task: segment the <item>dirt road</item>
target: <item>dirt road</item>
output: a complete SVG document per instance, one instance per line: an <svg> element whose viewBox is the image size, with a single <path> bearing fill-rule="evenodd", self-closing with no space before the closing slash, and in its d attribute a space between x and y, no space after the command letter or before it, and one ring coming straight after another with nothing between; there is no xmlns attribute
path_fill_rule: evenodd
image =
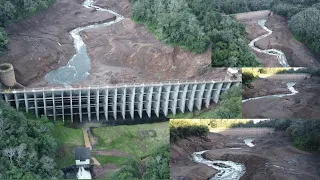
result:
<svg viewBox="0 0 320 180"><path fill-rule="evenodd" d="M320 117L320 112L318 111L320 108L320 99L319 95L320 91L320 77L312 77L309 79L297 80L294 87L298 92L297 94L290 96L265 98L253 100L248 101L243 103L242 110L243 114L243 118L316 118ZM262 96L280 94L289 94L290 92L286 87L287 82L294 82L293 80L289 80L285 79L282 80L278 79L270 79L258 79L253 82L251 88L244 87L243 92L243 98L246 99L254 97L258 97Z"/></svg>
<svg viewBox="0 0 320 180"><path fill-rule="evenodd" d="M241 178L241 180L303 180L314 180L320 178L320 173L318 170L320 167L320 157L303 151L298 150L292 147L289 139L285 137L283 133L279 132L273 132L275 133L260 135L262 136L255 137L255 147L246 146L243 141L244 137L236 134L226 136L219 134L210 133L207 137L203 138L191 137L193 138L184 139L170 145L171 171L170 172L172 179L209 179L215 172L207 173L203 173L209 167L207 166L198 164L198 168L183 168L189 164L194 164L196 166L189 158L191 152L211 149L204 154L205 159L216 160L228 160L244 164L246 168L246 172ZM195 176L195 175L202 173L201 177ZM238 148L236 149L230 149L231 146ZM194 141L198 141L197 145Z"/></svg>
<svg viewBox="0 0 320 180"><path fill-rule="evenodd" d="M266 27L274 32L269 36L256 42L254 45L261 49L272 49L272 48L280 50L285 53L288 62L291 67L320 67L320 54L316 54L311 52L304 44L299 42L295 40L293 35L288 26L287 19L278 15L273 15L273 13L266 13L265 11L256 12L242 13L236 17L238 21L245 23L246 29L247 39L250 41L262 35L268 33L258 25L258 20L266 19ZM263 66L268 67L278 67L280 66L275 56L268 55L257 52L253 50L252 51L256 56Z"/></svg>

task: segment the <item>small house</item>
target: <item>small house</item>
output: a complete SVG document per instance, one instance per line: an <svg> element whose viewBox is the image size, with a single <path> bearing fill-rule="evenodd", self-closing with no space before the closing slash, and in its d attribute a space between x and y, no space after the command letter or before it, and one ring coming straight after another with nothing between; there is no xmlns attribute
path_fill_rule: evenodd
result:
<svg viewBox="0 0 320 180"><path fill-rule="evenodd" d="M76 166L82 166L86 167L90 166L91 152L89 148L83 147L79 147L75 149L75 156Z"/></svg>

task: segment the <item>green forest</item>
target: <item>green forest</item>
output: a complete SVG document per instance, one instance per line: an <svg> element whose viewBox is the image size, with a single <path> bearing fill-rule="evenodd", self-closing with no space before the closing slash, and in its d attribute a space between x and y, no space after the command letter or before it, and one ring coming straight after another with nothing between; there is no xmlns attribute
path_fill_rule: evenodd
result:
<svg viewBox="0 0 320 180"><path fill-rule="evenodd" d="M157 39L168 45L175 46L180 46L183 50L188 50L194 53L201 53L211 47L212 53L212 66L217 67L227 66L230 67L256 67L260 65L248 48L248 43L245 37L245 29L244 25L238 22L231 16L226 16L223 14L230 14L260 10L270 9L278 14L289 18L289 26L297 39L305 43L315 52L320 52L320 14L319 10L320 6L319 0L175 0L171 1L159 0L132 0L133 4L133 8L132 19L139 23L145 24L149 31L153 33Z"/></svg>
<svg viewBox="0 0 320 180"><path fill-rule="evenodd" d="M1 56L7 47L8 41L8 37L6 32L4 28L6 27L16 20L22 19L22 18L33 15L39 11L44 8L46 8L50 5L56 1L54 0L1 0L0 3L0 54Z"/></svg>
<svg viewBox="0 0 320 180"><path fill-rule="evenodd" d="M232 67L257 66L261 65L256 60L254 56L250 51L247 45L248 43L245 37L245 29L244 25L239 23L231 16L222 16L220 12L215 8L215 1L207 0L176 0L172 1L154 0L135 0L133 6L132 19L138 22L145 24L149 31L153 33L157 39L168 45L175 46L180 46L182 49L191 51L194 53L201 53L205 51L210 47L212 51L212 66L219 67L227 66Z"/></svg>
<svg viewBox="0 0 320 180"><path fill-rule="evenodd" d="M35 120L31 118L27 118L24 114L16 112L14 109L1 100L0 103L0 139L1 143L0 150L0 179L43 179L62 178L62 172L57 167L55 161L54 162L57 146L57 142L52 135L53 124L51 123L45 118Z"/></svg>

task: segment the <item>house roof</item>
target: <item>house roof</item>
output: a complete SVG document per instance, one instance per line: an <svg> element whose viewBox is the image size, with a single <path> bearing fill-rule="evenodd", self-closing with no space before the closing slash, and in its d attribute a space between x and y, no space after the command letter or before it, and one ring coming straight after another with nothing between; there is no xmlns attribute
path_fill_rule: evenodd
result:
<svg viewBox="0 0 320 180"><path fill-rule="evenodd" d="M83 147L79 147L75 149L75 160L85 161L87 159L91 159L91 152L89 148Z"/></svg>

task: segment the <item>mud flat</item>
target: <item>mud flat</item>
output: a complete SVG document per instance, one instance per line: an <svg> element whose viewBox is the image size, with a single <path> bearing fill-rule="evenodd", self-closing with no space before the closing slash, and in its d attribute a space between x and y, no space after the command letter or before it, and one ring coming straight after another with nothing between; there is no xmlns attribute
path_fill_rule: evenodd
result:
<svg viewBox="0 0 320 180"><path fill-rule="evenodd" d="M266 13L269 11L256 11L258 12L241 13L238 15L236 15L237 20L245 24L246 28L247 39L250 41L262 35L267 33L258 23L259 20L266 19L266 23L265 24L267 28L273 31L272 34L254 43L254 45L260 49L264 50L269 49L276 49L282 51L285 55L289 66L294 67L320 67L320 54L315 54L302 43L295 40L293 35L289 28L288 29L287 21L285 18L278 15L273 15L273 12ZM252 51L256 56L263 66L268 67L280 67L277 57L263 53L257 51L252 49Z"/></svg>
<svg viewBox="0 0 320 180"><path fill-rule="evenodd" d="M293 80L281 75L277 78L275 77L263 79L258 79L253 82L251 88L244 87L243 92L243 110L243 118L316 118L320 117L320 114L318 110L320 107L320 100L319 96L320 90L320 77L312 77L308 79L299 79ZM295 85L291 86L293 82Z"/></svg>
<svg viewBox="0 0 320 180"><path fill-rule="evenodd" d="M271 179L278 180L294 180L303 179L310 180L320 178L320 173L316 170L320 168L320 159L318 156L293 148L289 139L285 137L283 132L273 132L269 133L258 133L258 137L253 134L255 133L250 134L254 140L254 146L250 147L243 142L248 139L242 136L237 136L237 133L231 136L211 133L206 137L202 138L198 137L192 137L185 139L178 140L177 142L170 145L170 160L171 158L170 174L172 179L200 179L196 174L202 173L202 179L212 178L211 173L203 173L210 166L201 166L201 164L196 168L184 168L189 164L193 164L194 163L190 157L194 150L201 151L206 148L210 150L203 153L202 157L208 160L212 160L231 161L245 165L245 173L241 176L240 180L267 180ZM245 127L243 131L249 131ZM264 127L262 130L266 132ZM230 148L231 144L234 148Z"/></svg>

